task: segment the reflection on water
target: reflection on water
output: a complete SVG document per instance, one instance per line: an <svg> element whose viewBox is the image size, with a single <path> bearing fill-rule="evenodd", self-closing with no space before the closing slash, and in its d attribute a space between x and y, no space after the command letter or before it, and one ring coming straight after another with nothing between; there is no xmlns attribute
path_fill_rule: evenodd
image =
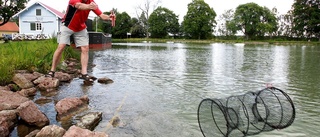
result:
<svg viewBox="0 0 320 137"><path fill-rule="evenodd" d="M81 86L81 80L76 79L69 84L62 86L58 95L52 97L53 102L66 97L79 97L88 94L90 101L90 107L88 111L103 111L103 119L95 130L105 132L114 137L133 136L145 137L154 136L172 137L176 136L187 137L199 137L203 136L199 128L197 118L197 111L200 101L205 98L224 98L234 95L240 95L250 91L262 90L268 82L289 94L295 104L296 112L296 118L293 124L285 129L262 133L255 136L277 136L281 137L302 136L318 136L320 123L319 117L320 111L319 103L320 75L320 46L288 46L225 44L206 44L158 43L114 43L113 48L100 51L91 51L91 63L97 65L89 71L97 77L109 77L115 82L107 85L96 83L92 86L87 87ZM51 124L62 124L54 119L55 113L52 103L41 108L47 115L51 116ZM109 121L113 116L117 116L121 119L118 127L109 126ZM74 123L69 121L66 125Z"/></svg>
<svg viewBox="0 0 320 137"><path fill-rule="evenodd" d="M316 46L310 46L306 47L300 46L239 45L227 44L213 44L207 45L199 44L195 45L178 43L170 44L137 43L133 44L123 43L115 43L112 49L93 53L95 57L93 63L98 65L93 71L96 76L103 75L115 79L115 83L110 85L109 89L117 93L108 93L113 95L119 93L114 99L128 96L120 112L123 122L123 128L116 128L110 131L111 135L119 136L126 134L137 136L202 136L198 126L196 112L198 105L203 98L224 98L233 95L239 95L249 91L255 91L263 89L266 84L270 83L288 93L295 103L297 112L296 119L292 126L282 130L263 133L256 136L315 136L320 133L314 128L318 126L320 121L317 116L320 114L318 105L315 105L320 102L318 91L320 89L319 84L320 48ZM96 130L101 131L105 130L102 123ZM110 107L115 106L110 104Z"/></svg>

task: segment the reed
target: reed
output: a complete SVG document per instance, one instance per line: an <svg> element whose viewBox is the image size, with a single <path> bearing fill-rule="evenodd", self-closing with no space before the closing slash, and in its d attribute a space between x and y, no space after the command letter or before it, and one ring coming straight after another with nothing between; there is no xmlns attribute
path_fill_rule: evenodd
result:
<svg viewBox="0 0 320 137"><path fill-rule="evenodd" d="M11 82L12 78L14 74L15 70L27 70L31 72L36 71L42 73L46 73L50 68L52 62L52 58L55 50L57 46L56 40L50 39L51 40L31 41L22 41L12 42L0 44L0 81L0 85L5 85ZM62 61L67 58L73 58L80 59L80 54L76 51L71 48L72 47L67 47L62 56Z"/></svg>

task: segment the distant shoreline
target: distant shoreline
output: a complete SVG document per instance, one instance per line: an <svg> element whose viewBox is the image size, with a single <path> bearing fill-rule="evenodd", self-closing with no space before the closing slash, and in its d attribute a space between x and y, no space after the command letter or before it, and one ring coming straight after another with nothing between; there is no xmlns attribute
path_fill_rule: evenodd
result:
<svg viewBox="0 0 320 137"><path fill-rule="evenodd" d="M204 43L202 44L211 43L228 43L232 44L241 43L251 45L313 45L317 46L318 44L320 47L320 42L316 42L312 41L313 42L305 41L274 41L270 40L266 41L252 41L234 40L197 40L179 39L155 39L137 38L130 38L126 39L112 39L112 42L118 43L121 42L133 42L137 43L142 42L149 42L158 43L156 42L165 43L169 43L167 42L174 43Z"/></svg>
<svg viewBox="0 0 320 137"><path fill-rule="evenodd" d="M154 39L148 38L150 39L142 38L129 38L127 39L112 39L112 42L118 43L121 42L131 42L136 43L145 42L162 43L166 43L170 42L171 43L200 43L204 44L217 43L225 43L234 44L238 43L252 45L303 45L301 46L307 45L320 46L320 41L317 42L313 41L279 41L273 40L275 41L270 40L264 41L252 41L234 40L199 40L181 39ZM2 44L5 42L2 40L0 40L0 44Z"/></svg>

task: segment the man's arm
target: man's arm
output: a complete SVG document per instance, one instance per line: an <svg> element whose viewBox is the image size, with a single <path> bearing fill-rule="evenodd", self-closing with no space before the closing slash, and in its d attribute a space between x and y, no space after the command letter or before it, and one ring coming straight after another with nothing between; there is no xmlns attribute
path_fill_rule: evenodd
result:
<svg viewBox="0 0 320 137"><path fill-rule="evenodd" d="M105 14L102 14L98 16L103 20L108 21L106 20L111 20L110 16Z"/></svg>
<svg viewBox="0 0 320 137"><path fill-rule="evenodd" d="M75 7L80 10L94 10L98 8L97 4L93 2L89 3L91 4L86 4L79 2L75 4Z"/></svg>

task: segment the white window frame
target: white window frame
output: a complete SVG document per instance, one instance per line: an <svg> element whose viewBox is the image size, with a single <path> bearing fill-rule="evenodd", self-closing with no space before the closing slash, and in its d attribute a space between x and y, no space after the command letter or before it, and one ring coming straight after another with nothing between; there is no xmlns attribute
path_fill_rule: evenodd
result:
<svg viewBox="0 0 320 137"><path fill-rule="evenodd" d="M35 26L36 30L35 28L36 31L41 31L42 29L42 23L40 22L35 22Z"/></svg>
<svg viewBox="0 0 320 137"><path fill-rule="evenodd" d="M34 28L35 26L35 30L33 30L30 28L31 31L42 31L42 23L40 22L33 22L35 23L30 23L35 25Z"/></svg>

